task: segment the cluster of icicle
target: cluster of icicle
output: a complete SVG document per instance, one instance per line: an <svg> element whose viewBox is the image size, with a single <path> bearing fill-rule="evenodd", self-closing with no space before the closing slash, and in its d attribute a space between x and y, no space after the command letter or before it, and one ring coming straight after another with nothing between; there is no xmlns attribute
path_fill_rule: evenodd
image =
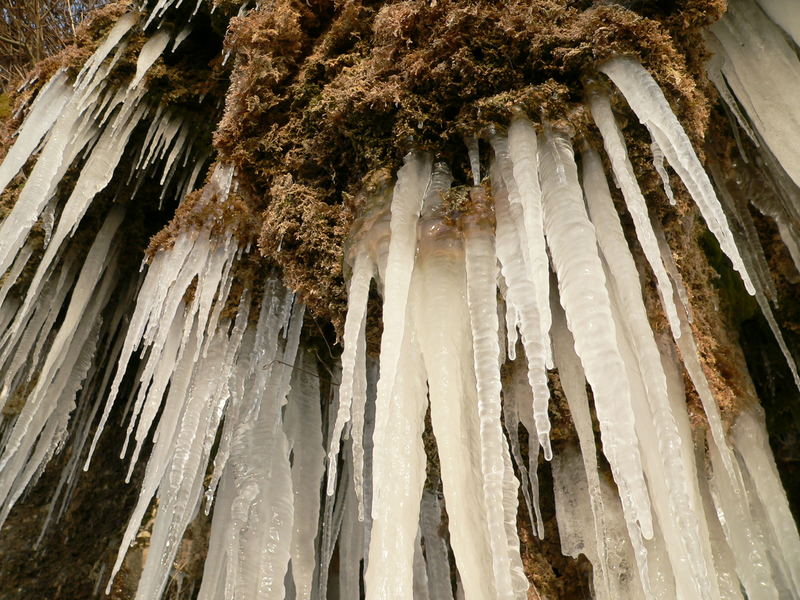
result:
<svg viewBox="0 0 800 600"><path fill-rule="evenodd" d="M753 274L757 301L791 369L796 384L800 389L800 375L772 313L770 302L777 303L775 287L748 207L751 203L758 211L774 220L782 241L788 250L796 268L800 271L800 155L797 151L795 137L800 128L800 108L796 100L800 92L800 17L795 4L788 0L730 0L728 10L707 36L708 46L714 54L707 66L708 75L717 88L732 118L732 127L744 131L758 149L758 157L770 175L775 193L751 193L742 198L727 191L722 183L722 174L713 173L719 184L726 211L733 216L735 231ZM743 160L747 162L746 154L742 153Z"/></svg>
<svg viewBox="0 0 800 600"><path fill-rule="evenodd" d="M492 134L491 192L479 182L478 141L468 141L475 186L470 191L470 206L462 215L444 215L441 205L453 180L446 166L421 153L408 154L393 189L378 194L353 237L348 312L344 332L339 410L332 440L350 423L356 497L372 486L371 535L364 580L367 598L416 598L416 546L426 462L421 435L429 408L460 589L466 598L527 598L529 585L523 573L516 527L517 493L520 484L533 522L542 536L536 469L539 445L553 464L559 529L565 554L584 554L593 564L594 591L598 598L743 598L793 597L800 593L800 540L774 465L758 407L745 408L729 440L698 357L683 287L659 226L651 220L606 93L596 86L589 91L589 106L644 254L654 275L673 339L655 336L647 318L639 275L613 203L599 153L591 147L582 147L580 176L569 135L544 123L542 134L521 114L512 121L506 135ZM721 204L686 135L652 77L635 60L619 58L601 66L653 137L654 159L664 174L664 159L679 176L750 292L755 293ZM367 394L365 324L367 300L372 279L384 300L379 379L376 386L371 482L361 472ZM547 369L557 367L580 443L553 454L549 440ZM689 423L678 355L700 397L709 423L708 439L695 440ZM599 475L586 383L591 387L602 443L616 490ZM518 432L520 422L530 435L529 466L523 463ZM329 452L329 495L334 489L337 445ZM512 374L501 384L501 364L511 360Z"/></svg>
<svg viewBox="0 0 800 600"><path fill-rule="evenodd" d="M563 552L589 558L596 598L775 599L800 596L800 541L769 447L760 407L747 405L727 435L692 336L687 295L658 222L651 220L606 92L598 85L588 90L588 104L661 299L672 336L654 335L645 310L639 274L613 203L599 152L585 145L577 162L569 133L543 122L538 129L522 114L486 140L493 149L488 181L482 182L478 139L467 142L474 179L467 212L447 215L442 204L453 181L447 166L410 152L394 183L375 194L352 235L348 260L352 269L340 369L325 374L301 340L303 307L275 276L266 274L260 288L232 294L236 264L245 251L232 235L215 233L214 222L180 232L136 280L123 280L116 269L125 230L125 202L112 202L89 248L72 242L82 217L124 164L133 189L148 175L179 199L192 187L206 160L191 144L191 123L148 101L145 74L156 58L187 35L158 28L141 49L134 79L122 90L108 86L106 76L121 56L138 18L125 14L71 84L61 71L41 90L0 170L0 189L36 154L34 167L0 230L0 401L21 403L23 408L0 429L0 521L69 439L72 446L50 513L63 512L80 466L88 467L100 435L121 412L130 477L142 451L149 452L140 492L108 581L109 587L152 509L156 510L136 600L156 600L164 595L185 530L200 511L214 512L199 599L327 599L332 558L338 547L338 597L345 599L522 599L534 594L524 572L517 529L519 491L539 537L544 535L537 476L539 446L553 466L557 517ZM671 198L665 162L677 173L748 290L769 310L770 291L750 252L740 253L723 206L680 125L652 77L632 59L617 58L601 67L651 134L654 163ZM574 445L550 445L548 369L557 368L579 441ZM372 284L383 298L383 330L378 361L366 357L366 311ZM224 202L236 182L232 167L216 165L197 206ZM709 424L707 440L690 428L681 373L684 368L700 398ZM427 459L422 437L428 411L438 455L442 494L425 487ZM755 99L745 112L782 165L781 143ZM615 482L600 473L586 382L590 385L604 456ZM725 79L730 85L746 54L726 46ZM748 0L732 0L732 11L714 31L724 45L724 30ZM77 182L66 195L58 185L68 168L79 165ZM149 18L163 17L172 2L158 0ZM44 250L38 254L32 228L44 230ZM519 425L532 440L524 462ZM14 284L33 270L25 291ZM746 17L739 26L759 26Z"/></svg>
<svg viewBox="0 0 800 600"><path fill-rule="evenodd" d="M0 422L0 524L24 491L36 479L51 456L70 439L74 449L50 508L51 515L63 512L71 492L89 430L114 369L131 304L141 282L136 278L120 277L119 266L128 236L126 215L143 182L156 182L162 187L161 201L175 202L192 190L208 156L208 149L195 145L196 124L174 109L166 109L151 99L145 80L146 72L173 41L172 50L185 38L159 30L140 49L134 78L122 88L108 77L125 52L131 36L139 30L138 16L130 12L120 18L72 82L65 70L57 71L38 93L0 168L0 190L6 189L27 163L33 162L14 205L0 225L0 273L4 274L0 288L0 407L6 407ZM93 240L75 238L92 203L107 206ZM78 174L72 185L63 183L68 168ZM71 419L78 424L71 432L68 426Z"/></svg>

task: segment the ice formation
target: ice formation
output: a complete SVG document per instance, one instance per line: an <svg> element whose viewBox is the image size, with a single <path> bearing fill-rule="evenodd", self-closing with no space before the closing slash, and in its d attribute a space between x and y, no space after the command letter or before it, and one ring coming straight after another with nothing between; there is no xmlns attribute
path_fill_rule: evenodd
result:
<svg viewBox="0 0 800 600"><path fill-rule="evenodd" d="M156 181L161 203L180 203L208 165L208 149L194 143L194 118L151 98L146 75L162 54L174 51L190 33L159 26L172 3L158 0L143 23L132 13L122 16L74 79L59 70L40 90L0 168L0 189L7 187L28 162L32 168L0 230L0 403L20 405L0 425L0 524L54 455L69 444L72 449L52 500L45 527L63 514L81 467L92 468L100 438L115 420L123 423L129 480L140 460L145 463L140 492L106 583L109 590L141 528L151 529L136 600L157 600L166 592L184 533L202 509L212 517L199 599L325 598L335 586L341 599L519 599L539 596L526 577L517 525L520 492L535 534L545 536L538 475L540 447L552 467L556 517L563 554L588 558L596 598L716 599L800 597L800 538L769 446L762 409L750 398L728 432L699 355L689 297L657 218L646 204L609 96L616 88L652 136L652 158L669 203L675 200L666 164L680 179L749 292L754 293L796 377L796 368L769 307L777 294L746 203L716 189L654 78L632 57L615 57L601 65L588 87L588 106L645 260L638 265L616 208L600 150L559 124L516 111L508 124L465 139L472 184L457 190L449 167L423 151L410 150L391 183L374 189L356 220L347 245L348 302L339 361L321 361L303 330L305 307L272 271L251 287L238 285L237 268L250 250L224 227L223 208L237 188L236 169L217 161L190 209L194 219L134 275L122 273L124 237L140 191ZM712 30L721 53L708 67L735 115L783 177L800 183L800 169L787 120L799 120L791 94L766 97L774 77L800 84L796 47L798 21L785 16L786 2L730 0L731 10ZM553 443L548 411L555 369L574 430L573 441ZM799 257L795 207L754 197L755 207L776 221L787 246ZM116 88L106 78L134 33L149 32L129 81ZM383 327L377 357L368 354L367 312L374 291L382 300ZM708 426L707 440L690 427L683 371L699 396ZM652 273L668 329L653 330L642 278ZM451 192L467 199L456 212L446 206ZM59 186L70 167L76 179L68 191ZM765 50L766 58L741 46L744 39ZM432 439L439 469L430 469ZM775 69L760 69L756 60L770 60Z"/></svg>

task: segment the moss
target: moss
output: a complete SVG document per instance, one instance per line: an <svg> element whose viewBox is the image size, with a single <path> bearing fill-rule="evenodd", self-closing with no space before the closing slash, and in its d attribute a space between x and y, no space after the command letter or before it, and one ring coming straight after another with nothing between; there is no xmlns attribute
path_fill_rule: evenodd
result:
<svg viewBox="0 0 800 600"><path fill-rule="evenodd" d="M344 300L342 265L343 243L355 216L346 199L356 197L367 174L383 169L394 173L402 156L411 146L428 150L449 164L459 185L468 183L469 169L463 149L463 136L506 124L515 109L570 125L574 131L592 135L583 106L583 80L606 58L623 53L636 56L653 72L695 141L703 137L708 116L707 85L698 74L701 57L698 28L719 16L723 5L718 1L670 2L656 10L650 3L630 3L628 8L612 3L571 0L440 2L413 0L378 3L357 0L302 2L298 0L274 0L231 22L225 47L233 56L234 68L224 116L214 137L221 159L236 165L244 200L261 216L260 249L283 270L316 315L341 325ZM231 12L239 2L219 2Z"/></svg>

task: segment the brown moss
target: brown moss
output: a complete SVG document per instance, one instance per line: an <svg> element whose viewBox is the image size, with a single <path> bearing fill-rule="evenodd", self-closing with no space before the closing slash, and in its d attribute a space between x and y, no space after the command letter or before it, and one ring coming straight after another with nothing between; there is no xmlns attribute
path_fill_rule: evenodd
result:
<svg viewBox="0 0 800 600"><path fill-rule="evenodd" d="M657 78L694 140L702 139L708 115L705 83L698 84L701 57L698 28L721 14L720 1L673 2L657 11L648 3L627 8L615 3L560 0L474 2L406 0L394 2L274 0L232 22L225 47L234 54L235 66L224 116L214 139L223 160L236 164L244 196L262 216L261 250L277 263L317 315L340 324L344 290L341 259L344 239L354 217L345 200L356 196L366 174L382 169L395 170L403 153L413 146L431 151L450 165L458 183L467 183L468 172L462 135L481 132L486 126L505 126L514 110L527 110L532 116L567 122L576 132L586 130L588 123L583 104L583 78L611 55L636 55Z"/></svg>

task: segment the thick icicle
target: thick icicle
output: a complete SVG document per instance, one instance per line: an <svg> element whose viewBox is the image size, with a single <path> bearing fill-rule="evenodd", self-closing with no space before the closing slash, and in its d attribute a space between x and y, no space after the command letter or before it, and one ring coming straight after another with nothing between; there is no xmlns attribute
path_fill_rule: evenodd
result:
<svg viewBox="0 0 800 600"><path fill-rule="evenodd" d="M711 588L716 579L708 570L713 570L710 555L708 564L699 537L699 521L693 507L680 451L683 440L673 437L671 446L663 443L670 428L666 426L667 419L672 420L672 429L678 429L670 415L668 399L664 398L660 402L667 405L666 413L657 403L653 408L647 403L648 396L642 373L644 365L639 361L632 329L626 326L627 319L623 319L619 294L615 285L612 289L612 307L617 326L618 345L625 363L631 385L637 435L650 490L653 509L657 519L653 539L647 543L648 573L653 597L668 599L677 595L681 597L717 598L719 593ZM674 482L675 471L681 471L679 483Z"/></svg>
<svg viewBox="0 0 800 600"><path fill-rule="evenodd" d="M689 139L666 100L662 91L649 73L635 59L618 57L601 64L600 70L612 79L642 123L646 125L652 136L664 153L671 166L678 174L697 205L710 231L714 234L723 250L739 273L749 293L754 294L754 288L732 236L727 220L708 177L692 147Z"/></svg>
<svg viewBox="0 0 800 600"><path fill-rule="evenodd" d="M602 505L606 507L606 524L603 541L609 553L606 558L608 582L604 584L600 581L598 569L599 564L593 536L586 535L592 516L587 509L590 503L588 495L586 475L576 448L566 445L553 460L554 493L556 506L556 515L562 551L565 555L576 557L583 553L593 565L594 591L598 600L614 600L621 599L640 600L644 597L636 569L631 546L627 538L624 517L617 497L604 481L597 491Z"/></svg>
<svg viewBox="0 0 800 600"><path fill-rule="evenodd" d="M774 581L766 550L754 530L754 526L744 490L733 488L723 458L715 440L709 435L708 445L712 471L709 475L711 492L718 517L735 559L737 573L749 600L777 600L779 596Z"/></svg>
<svg viewBox="0 0 800 600"><path fill-rule="evenodd" d="M800 47L800 16L790 0L758 0L758 3L765 13L790 36L798 47Z"/></svg>
<svg viewBox="0 0 800 600"><path fill-rule="evenodd" d="M579 442L587 486L587 493L593 521L595 556L594 570L595 592L602 597L613 598L610 587L611 569L609 562L609 553L606 514L601 490L593 427L586 388L586 379L579 359L575 352L572 336L568 330L563 310L557 303L556 297L553 293L553 324L552 333L554 349L554 356Z"/></svg>
<svg viewBox="0 0 800 600"><path fill-rule="evenodd" d="M617 346L615 329L602 266L597 251L597 239L584 207L571 145L568 138L560 133L548 131L540 161L542 186L544 194L545 229L559 283L560 301L565 310L567 323L575 339L575 348L594 392L596 410L601 426L604 454L608 457L626 514L630 522L636 521L644 537L650 539L653 532L649 498L644 478L635 430L628 378Z"/></svg>
<svg viewBox="0 0 800 600"><path fill-rule="evenodd" d="M431 215L421 221L420 245L414 276L418 282L412 312L428 379L431 421L440 459L442 484L450 528L451 544L466 597L471 600L495 597L494 582L480 467L479 422L468 310L466 300L466 278L462 243L456 229ZM379 496L373 496L373 509L380 501ZM376 438L376 462L378 450Z"/></svg>
<svg viewBox="0 0 800 600"><path fill-rule="evenodd" d="M413 600L431 600L429 593L429 584L428 580L424 554L423 553L421 538L421 534L419 530L414 544L413 575Z"/></svg>
<svg viewBox="0 0 800 600"><path fill-rule="evenodd" d="M398 175L398 182L392 202L392 236L390 240L384 296L384 330L381 342L381 365L376 406L376 427L374 435L372 525L368 565L365 576L366 596L374 600L412 598L414 545L419 521L419 508L426 462L422 438L427 401L425 390L425 374L414 324L416 316L413 312L419 293L414 287L420 285L417 277L411 277L415 247L418 211L422 208L423 192L426 206L440 199L439 193L448 188L451 178L448 171L440 165L431 173L426 163L411 157ZM402 313L391 312L393 269L399 275L410 277L401 294L408 300L400 305ZM388 365L397 375L388 376L384 369L385 355L384 345L393 331L403 332L402 343L392 349L392 355L398 358L396 366ZM393 254L396 234L402 239L401 255ZM381 397L382 385L391 385L391 395L385 399ZM407 168L412 179L404 180L402 170ZM413 225L413 233L402 226Z"/></svg>
<svg viewBox="0 0 800 600"><path fill-rule="evenodd" d="M324 468L324 456L320 402L319 378L314 357L301 350L295 362L291 390L284 418L286 432L293 457L291 470L294 499L294 522L291 554L292 574L295 586L297 600L311 600L315 559L315 540L317 536L320 506L320 489Z"/></svg>
<svg viewBox="0 0 800 600"><path fill-rule="evenodd" d="M796 18L771 21L753 0L736 0L729 2L727 11L720 20L711 27L711 31L720 43L722 51L721 69L725 82L730 87L747 116L783 169L796 185L800 185L800 160L796 151L796 133L800 127L800 112L796 100L800 91L800 63L795 48L785 37L779 26L794 26ZM781 2L763 2L776 8ZM786 2L785 13L794 12Z"/></svg>
<svg viewBox="0 0 800 600"><path fill-rule="evenodd" d="M364 523L358 519L358 509L353 477L347 477L343 482L347 487L344 503L343 517L339 540L339 599L361 598L361 563L364 557ZM346 467L352 466L352 453L348 451L345 455ZM345 448L352 451L352 446Z"/></svg>
<svg viewBox="0 0 800 600"><path fill-rule="evenodd" d="M374 435L376 446L382 446L389 413L382 408L388 403L393 392L405 330L405 316L417 237L417 222L431 174L431 160L427 156L411 153L405 157L404 165L398 172L391 204L390 236L384 277L383 308L384 331L381 340L380 356L381 363L376 402L379 408Z"/></svg>

